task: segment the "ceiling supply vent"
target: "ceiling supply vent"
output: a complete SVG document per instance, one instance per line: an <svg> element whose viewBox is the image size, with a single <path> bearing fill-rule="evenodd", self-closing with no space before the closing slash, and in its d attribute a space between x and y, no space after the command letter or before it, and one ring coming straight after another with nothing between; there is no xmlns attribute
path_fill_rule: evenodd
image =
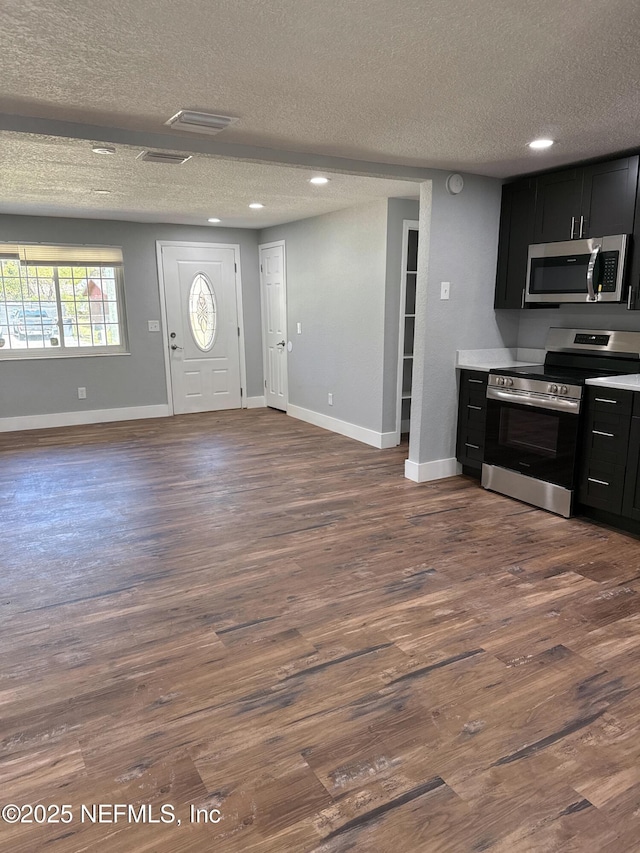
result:
<svg viewBox="0 0 640 853"><path fill-rule="evenodd" d="M227 116L187 110L180 110L164 124L175 129L197 133L216 134L238 120L238 118Z"/></svg>
<svg viewBox="0 0 640 853"><path fill-rule="evenodd" d="M166 164L177 165L182 165L192 158L192 155L172 154L174 153L149 151L148 150L140 153L136 159L142 160L146 162Z"/></svg>

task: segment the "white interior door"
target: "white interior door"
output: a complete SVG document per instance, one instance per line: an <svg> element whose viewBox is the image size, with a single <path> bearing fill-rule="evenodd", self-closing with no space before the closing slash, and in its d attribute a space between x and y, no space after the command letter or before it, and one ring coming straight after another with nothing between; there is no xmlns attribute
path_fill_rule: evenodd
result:
<svg viewBox="0 0 640 853"><path fill-rule="evenodd" d="M265 400L267 406L287 411L288 397L286 280L284 241L259 246L263 339L263 354L265 385Z"/></svg>
<svg viewBox="0 0 640 853"><path fill-rule="evenodd" d="M235 249L231 247L199 247L162 245L162 274L164 282L166 314L166 331L168 338L171 394L175 414L238 408L242 405L240 353L240 330L238 320Z"/></svg>

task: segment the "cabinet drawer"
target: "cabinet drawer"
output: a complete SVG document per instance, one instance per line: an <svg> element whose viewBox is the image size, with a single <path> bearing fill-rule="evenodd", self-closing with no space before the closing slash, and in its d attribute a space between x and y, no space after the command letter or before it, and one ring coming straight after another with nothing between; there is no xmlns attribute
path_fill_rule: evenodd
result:
<svg viewBox="0 0 640 853"><path fill-rule="evenodd" d="M614 412L594 411L587 420L584 435L584 444L585 454L589 462L597 462L616 465L624 465L627 457L630 425L630 416Z"/></svg>
<svg viewBox="0 0 640 853"><path fill-rule="evenodd" d="M585 505L601 509L616 514L621 514L622 502L625 472L625 466L601 464L594 462L590 462L583 473L579 489L579 501Z"/></svg>
<svg viewBox="0 0 640 853"><path fill-rule="evenodd" d="M478 467L482 464L484 456L484 437L483 433L475 432L470 432L465 435L460 435L459 456L459 460L464 464L472 464Z"/></svg>
<svg viewBox="0 0 640 853"><path fill-rule="evenodd" d="M589 412L615 412L619 414L628 414L631 412L633 397L633 392L621 389L603 387L596 390L593 388L589 389L588 396L588 400Z"/></svg>
<svg viewBox="0 0 640 853"><path fill-rule="evenodd" d="M479 399L471 399L467 402L461 402L460 418L461 430L473 430L483 432L484 430L486 418L486 397Z"/></svg>

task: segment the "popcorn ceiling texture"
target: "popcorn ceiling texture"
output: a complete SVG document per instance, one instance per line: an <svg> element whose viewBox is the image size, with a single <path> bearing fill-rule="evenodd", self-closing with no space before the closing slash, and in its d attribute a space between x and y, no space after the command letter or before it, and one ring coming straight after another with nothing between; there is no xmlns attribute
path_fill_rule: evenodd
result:
<svg viewBox="0 0 640 853"><path fill-rule="evenodd" d="M317 215L387 197L419 197L419 186L413 183L347 175L334 175L328 185L320 188L311 186L307 180L313 173L307 169L261 164L197 155L181 166L151 164L136 160L141 148L117 146L116 155L95 155L89 142L17 133L0 133L0 155L2 159L2 189L0 195L0 212L46 214L204 225L209 216L222 218L222 226L260 228ZM260 211L251 211L247 205L254 200L266 201L267 207ZM94 190L109 190L109 195L96 194Z"/></svg>
<svg viewBox="0 0 640 853"><path fill-rule="evenodd" d="M534 4L502 0L322 0L103 0L4 0L0 7L0 112L84 121L154 131L179 108L193 108L238 115L241 120L224 134L224 141L363 159L462 170L503 177L639 145L640 77L636 37L640 16L637 0L540 0ZM559 144L546 155L534 155L524 146L541 133L559 137Z"/></svg>

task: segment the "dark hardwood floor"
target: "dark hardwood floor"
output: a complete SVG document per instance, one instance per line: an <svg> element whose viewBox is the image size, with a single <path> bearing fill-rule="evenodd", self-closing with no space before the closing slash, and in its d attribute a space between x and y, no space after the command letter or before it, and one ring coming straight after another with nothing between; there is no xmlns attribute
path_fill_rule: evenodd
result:
<svg viewBox="0 0 640 853"><path fill-rule="evenodd" d="M0 804L71 805L71 823L0 823L0 850L15 853L192 853L347 853L491 851L495 853L617 853L640 850L640 547L638 539L575 519L563 519L487 492L463 477L418 486L402 477L406 448L375 450L265 409L0 436ZM131 805L157 822L175 810L176 823L135 823L130 814L115 821L113 804ZM191 806L221 812L219 823L190 822ZM96 804L104 804L102 823L90 821Z"/></svg>

